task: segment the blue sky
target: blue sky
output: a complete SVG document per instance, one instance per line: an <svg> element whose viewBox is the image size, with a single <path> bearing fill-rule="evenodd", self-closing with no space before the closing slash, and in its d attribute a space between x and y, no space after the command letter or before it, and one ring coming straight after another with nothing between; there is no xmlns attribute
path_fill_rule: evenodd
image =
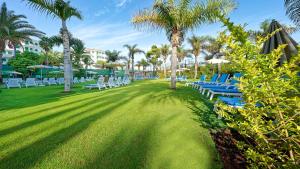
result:
<svg viewBox="0 0 300 169"><path fill-rule="evenodd" d="M125 50L122 46L125 44L138 44L142 49L147 50L154 44L160 45L168 42L163 32L141 32L135 29L130 22L131 17L139 10L141 9L150 7L154 0L71 0L71 4L75 7L79 9L84 17L83 21L73 18L68 22L68 26L73 35L83 40L88 48L98 48L103 50L114 49L122 51L124 55L126 54ZM275 19L284 24L292 24L289 19L285 15L283 0L236 0L239 7L230 14L230 18L236 23L247 24L247 29L258 29L259 23L266 19ZM28 7L22 0L0 0L0 2L6 2L9 9L14 11L18 14L25 14L27 17L29 22L38 29L44 31L49 36L58 34L60 26L59 20L53 19L37 12ZM189 35L193 33L197 35L210 35L215 36L223 29L221 24L216 23L209 25L203 25L194 32L190 32ZM298 42L300 38L300 32L292 35ZM185 47L189 47L186 43Z"/></svg>

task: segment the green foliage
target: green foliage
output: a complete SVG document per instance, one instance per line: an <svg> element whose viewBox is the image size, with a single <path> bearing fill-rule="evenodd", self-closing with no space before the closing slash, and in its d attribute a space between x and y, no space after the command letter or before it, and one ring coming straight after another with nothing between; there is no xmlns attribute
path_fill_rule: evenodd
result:
<svg viewBox="0 0 300 169"><path fill-rule="evenodd" d="M39 64L40 56L37 54L30 52L25 52L21 54L17 54L16 57L9 60L8 65L12 66L15 71L20 72L26 77L30 75L30 72L28 68L26 67L29 66Z"/></svg>
<svg viewBox="0 0 300 169"><path fill-rule="evenodd" d="M299 69L300 54L296 56L289 62L280 67L277 66L279 58L281 57L285 45L280 46L269 54L261 54L261 47L264 41L271 37L274 33L258 40L256 44L251 43L248 39L247 32L245 32L241 26L236 26L227 19L223 19L224 23L230 31L229 34L225 32L221 33L220 41L225 42L228 48L226 53L235 69L243 73L243 78L240 79L239 87L243 94L245 105L243 108L238 109L228 106L220 104L218 114L225 118L228 126L235 129L246 138L250 142L239 142L238 146L244 153L249 163L251 168L292 168L300 165L300 147L299 143L300 137L300 95L299 88L300 80L298 75Z"/></svg>
<svg viewBox="0 0 300 169"><path fill-rule="evenodd" d="M148 62L148 63L152 64L153 68L153 72L155 72L159 61L158 59L159 59L161 55L161 51L160 48L159 48L155 45L153 45L150 50L146 53L146 58Z"/></svg>

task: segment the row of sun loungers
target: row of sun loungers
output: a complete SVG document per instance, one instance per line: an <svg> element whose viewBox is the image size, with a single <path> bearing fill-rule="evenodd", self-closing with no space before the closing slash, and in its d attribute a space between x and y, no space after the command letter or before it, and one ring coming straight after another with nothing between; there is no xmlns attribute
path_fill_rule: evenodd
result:
<svg viewBox="0 0 300 169"><path fill-rule="evenodd" d="M30 87L43 86L49 85L47 86L56 85L63 85L64 83L64 78L43 78L42 80L38 80L34 78L27 78L24 80L21 78L10 78L8 79L4 79L4 83L5 85L8 89L13 88L22 88L22 86L26 87L26 88ZM74 84L79 83L85 83L83 82L94 80L91 78L87 78L81 77L79 80L76 76L73 80L73 82Z"/></svg>
<svg viewBox="0 0 300 169"><path fill-rule="evenodd" d="M123 78L121 77L116 77L118 78L113 77L109 77L108 81L106 82L105 83L105 78L103 77L99 77L99 78L96 84L90 84L85 86L85 88L90 89L96 89L103 90L103 89L119 87L129 85L131 82L127 76Z"/></svg>
<svg viewBox="0 0 300 169"><path fill-rule="evenodd" d="M217 74L213 75L210 81L205 81L207 76L203 75L202 75L199 80L199 81L185 84L188 86L192 86L195 89L199 90L199 91L202 95L206 94L209 99L211 100L217 95L223 95L219 97L218 96L218 101L221 101L231 106L236 107L242 107L244 103L243 104L242 97L241 99L242 94L237 87L238 80L241 76L241 73L235 73L231 79L229 79L229 74L223 74L220 76Z"/></svg>

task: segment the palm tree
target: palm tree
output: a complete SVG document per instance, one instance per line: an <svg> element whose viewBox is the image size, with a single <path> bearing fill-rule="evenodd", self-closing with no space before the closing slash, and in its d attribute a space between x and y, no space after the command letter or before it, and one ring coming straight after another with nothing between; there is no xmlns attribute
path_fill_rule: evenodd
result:
<svg viewBox="0 0 300 169"><path fill-rule="evenodd" d="M183 47L179 47L178 49L177 47L177 55L178 63L182 63L181 62L185 59L183 58L187 57L188 54L187 49L186 51ZM180 64L179 64L179 68L180 68ZM180 75L180 70L179 73Z"/></svg>
<svg viewBox="0 0 300 169"><path fill-rule="evenodd" d="M290 19L294 22L294 23L298 28L300 25L300 7L299 9L300 1L298 0L284 0L285 5L286 9L286 13Z"/></svg>
<svg viewBox="0 0 300 169"><path fill-rule="evenodd" d="M30 6L39 11L46 14L46 15L50 15L61 20L62 27L61 29L63 42L64 62L64 74L65 82L64 91L66 92L70 92L71 90L72 69L71 60L70 43L70 39L66 23L71 17L75 17L82 20L82 16L80 12L75 8L70 5L70 1L65 2L64 0L26 0Z"/></svg>
<svg viewBox="0 0 300 169"><path fill-rule="evenodd" d="M166 62L168 57L170 53L170 46L166 44L165 44L161 46L160 50L161 52L160 51L162 59L164 64L164 74L165 78L167 77Z"/></svg>
<svg viewBox="0 0 300 169"><path fill-rule="evenodd" d="M82 55L83 59L82 57L82 61L85 65L86 79L87 77L87 71L88 67L92 65L94 63L90 55Z"/></svg>
<svg viewBox="0 0 300 169"><path fill-rule="evenodd" d="M194 68L195 70L194 75L194 79L196 79L198 75L197 76L198 72L198 58L200 54L205 47L207 43L208 39L208 37L206 36L200 36L198 37L194 35L192 37L188 39L188 43L191 45L192 49L190 50L193 55L194 55L195 61Z"/></svg>
<svg viewBox="0 0 300 169"><path fill-rule="evenodd" d="M75 67L80 68L81 66L81 61L86 58L88 58L88 56L85 52L85 48L86 49L83 42L81 40L77 39L73 39L72 41L71 48L72 48L71 55L71 60L72 60Z"/></svg>
<svg viewBox="0 0 300 169"><path fill-rule="evenodd" d="M150 65L149 64L146 59L141 59L140 63L142 66L144 74L145 74L146 67Z"/></svg>
<svg viewBox="0 0 300 169"><path fill-rule="evenodd" d="M203 47L204 50L202 51L206 56L205 55L205 60L208 60L214 58L212 57L219 58L224 55L221 51L222 47L223 49L224 44L219 41L215 38L208 36L206 37L207 41L207 42Z"/></svg>
<svg viewBox="0 0 300 169"><path fill-rule="evenodd" d="M51 38L45 36L41 38L39 42L39 46L45 51L46 60L45 61L46 65L49 65L49 60L48 55L49 53L52 49L54 45L54 44Z"/></svg>
<svg viewBox="0 0 300 169"><path fill-rule="evenodd" d="M112 72L114 75L114 68L119 65L121 64L115 63L120 60L125 59L125 57L121 56L120 57L121 51L113 50L114 51L107 50L106 52L105 50L105 55L108 57L106 66L110 68L108 69L112 69L113 72Z"/></svg>
<svg viewBox="0 0 300 169"><path fill-rule="evenodd" d="M114 51L107 50L106 52L105 50L105 54L108 58L107 61L111 63L115 62L121 59L120 57L121 51L113 50Z"/></svg>
<svg viewBox="0 0 300 169"><path fill-rule="evenodd" d="M146 53L146 58L148 61L148 63L151 63L153 67L153 74L155 74L156 69L158 61L158 59L159 59L161 55L161 52L160 47L159 49L156 45L152 45L151 49Z"/></svg>
<svg viewBox="0 0 300 169"><path fill-rule="evenodd" d="M36 30L34 26L30 25L27 21L23 20L27 17L23 15L16 15L14 11L8 10L6 6L6 3L2 3L0 11L0 83L2 83L2 62L3 52L5 51L6 45L7 45L16 49L16 45L18 45L22 46L22 42L26 40L30 40L30 36L41 37L45 34L40 31Z"/></svg>
<svg viewBox="0 0 300 169"><path fill-rule="evenodd" d="M139 12L133 17L132 22L133 24L142 28L158 30L165 30L167 36L170 42L172 47L171 66L171 88L176 90L176 79L177 57L177 48L181 45L184 40L185 35L188 31L193 29L204 23L216 21L220 15L225 15L235 7L235 5L232 0L212 0L204 1L207 3L201 3L189 0L156 0L152 8L143 10Z"/></svg>
<svg viewBox="0 0 300 169"><path fill-rule="evenodd" d="M144 51L138 48L137 49L137 44L136 44L132 46L131 46L127 44L123 46L126 48L127 48L129 53L128 54L130 60L131 58L131 66L132 72L131 77L133 82L134 80L134 59L135 55L140 53L144 53Z"/></svg>
<svg viewBox="0 0 300 169"><path fill-rule="evenodd" d="M136 65L138 67L138 71L140 71L141 65L142 67L141 61L138 61Z"/></svg>

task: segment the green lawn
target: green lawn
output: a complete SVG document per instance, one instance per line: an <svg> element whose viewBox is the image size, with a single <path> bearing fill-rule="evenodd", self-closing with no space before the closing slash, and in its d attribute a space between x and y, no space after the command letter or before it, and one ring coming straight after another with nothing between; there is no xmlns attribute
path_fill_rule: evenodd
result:
<svg viewBox="0 0 300 169"><path fill-rule="evenodd" d="M56 169L71 168L134 169L205 169L222 168L213 142L207 129L209 118L215 117L212 113L212 104L191 89L180 85L177 91L168 90L168 83L159 81L144 81L136 82L127 87L117 88L99 92L98 90L89 91L77 86L71 94L62 93L63 86L44 87L25 89L3 89L0 94L0 168L7 169L47 168Z"/></svg>

